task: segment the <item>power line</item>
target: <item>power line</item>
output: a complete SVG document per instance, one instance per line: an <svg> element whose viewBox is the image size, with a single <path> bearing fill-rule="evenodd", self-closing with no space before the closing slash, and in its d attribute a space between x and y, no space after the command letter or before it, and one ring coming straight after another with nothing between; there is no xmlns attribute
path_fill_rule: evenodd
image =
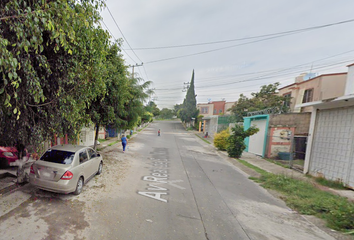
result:
<svg viewBox="0 0 354 240"><path fill-rule="evenodd" d="M199 87L197 88L202 88L215 87L220 86L231 85L237 83L253 81L257 81L272 78L276 77L280 77L283 75L273 75L269 76L265 75L259 77L247 79L234 82L227 83L214 85L202 86L204 87ZM345 61L334 64L328 65L321 67L312 68L315 69L319 69L324 68L330 66L334 66L342 64L347 62L349 61ZM291 73L288 73L285 75L289 75ZM354 61L354 59L352 59L351 62ZM298 72L297 70L296 72Z"/></svg>
<svg viewBox="0 0 354 240"><path fill-rule="evenodd" d="M101 20L102 22L108 31L111 35L115 41L116 43L117 41L117 40L114 36L113 34L103 20L102 18ZM123 49L122 49L125 53L132 61L136 63L136 61Z"/></svg>
<svg viewBox="0 0 354 240"><path fill-rule="evenodd" d="M134 48L134 50L152 50L161 49L178 48L189 47L205 45L217 44L231 42L247 40L251 39L267 37L280 35L297 33L301 32L314 30L328 27L347 23L354 22L354 19L350 19L348 20L342 21L328 24L311 27L293 30L286 31L275 33L261 35L249 37L226 40L224 40L211 42L199 43L192 44L176 45L172 46L152 47L148 47Z"/></svg>
<svg viewBox="0 0 354 240"><path fill-rule="evenodd" d="M123 33L117 23L115 19L111 13L111 12L108 7L108 5L106 5L109 12L111 16L115 23L115 24L122 35L123 38L126 42L134 54L140 62L143 62L137 55L133 50L130 45L128 41L125 37ZM129 55L125 49L122 49L133 62L137 65L136 61ZM115 40L116 41L117 41L114 37L112 33L102 19L102 21L105 26ZM147 78L148 79L149 79L145 69L144 65L142 65L144 69L145 74ZM143 76L142 75L139 68L138 71L139 71L141 76Z"/></svg>
<svg viewBox="0 0 354 240"><path fill-rule="evenodd" d="M145 63L148 64L155 63L159 62L172 60L182 58L199 55L217 51L223 50L236 47L250 44L258 42L260 42L268 40L285 36L290 35L292 34L286 34L286 35L277 36L263 39L249 42L229 46L215 49L199 52L194 53L190 54L173 57L156 60L150 61ZM293 34L295 33L291 33Z"/></svg>
<svg viewBox="0 0 354 240"><path fill-rule="evenodd" d="M352 20L348 20L340 22L329 24L308 28L304 30L299 30L289 31L280 35L279 33L278 35L271 37L265 38L258 40L248 42L229 46L210 50L184 55L173 57L156 60L155 60L147 62L145 63L148 64L159 62L172 60L182 58L199 55L208 53L227 49L250 44L264 41L268 40L282 37L299 33L306 31L332 26L345 23L354 22L354 19L350 19Z"/></svg>
<svg viewBox="0 0 354 240"><path fill-rule="evenodd" d="M109 8L107 4L106 3L107 9L110 15L114 21L114 22L121 34L124 39L128 45L130 49L134 54L140 62L143 62L137 55L130 45L128 41L121 30L116 21Z"/></svg>
<svg viewBox="0 0 354 240"><path fill-rule="evenodd" d="M293 76L294 74L299 72L299 70L296 70L291 72L280 74L276 74L282 72L280 71L274 72L271 74L264 75L246 79L231 82L214 84L215 85L207 85L199 86L201 87L196 86L196 90L201 91L206 88L216 87L223 86L231 85L239 83L248 82L253 82L262 80L271 79L287 76ZM340 62L333 63L320 65L316 67L312 68L316 70L341 65L344 63L353 62L354 60L354 59L350 59L352 60L347 60ZM172 88L168 89L155 89L158 91L171 91L180 90L180 88ZM276 81L281 83L284 82L289 81L287 80L283 81ZM289 68L285 70L288 70L293 68Z"/></svg>
<svg viewBox="0 0 354 240"><path fill-rule="evenodd" d="M303 69L309 67L309 64L313 65L313 63L319 62L328 59L349 53L354 52L354 49L347 51L343 52L333 55L301 64L296 65L291 67L279 69L277 70L267 70L259 72L259 73L263 73L270 72L270 73L255 77L254 77L250 79L255 79L262 80L270 78L291 75L298 72ZM325 68L329 66L339 65L346 62L350 61L354 61L353 60L352 58L347 60L339 62L337 61L332 64L328 65L320 65L314 69L320 69ZM204 87L197 87L199 88L203 88L212 86L229 85L240 82L241 81L234 81L230 82L222 83L221 84L219 80L218 85L208 85ZM173 90L179 90L180 88L181 87L177 87L173 88L167 88L159 89L157 88L156 90L168 91ZM233 76L237 77L238 76L244 76L256 74L257 73L247 73L243 74L229 75L230 77ZM276 74L281 72L287 72L287 73L281 74ZM201 83L209 82L211 81L204 81ZM286 71L293 70L295 71L289 72ZM221 78L215 77L213 77L219 79ZM214 82L216 81L210 80Z"/></svg>

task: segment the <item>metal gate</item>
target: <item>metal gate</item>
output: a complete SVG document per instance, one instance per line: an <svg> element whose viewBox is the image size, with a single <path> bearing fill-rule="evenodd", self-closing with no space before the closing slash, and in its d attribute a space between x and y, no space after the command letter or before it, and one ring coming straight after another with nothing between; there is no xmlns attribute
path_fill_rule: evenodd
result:
<svg viewBox="0 0 354 240"><path fill-rule="evenodd" d="M267 124L267 119L256 119L258 120L253 120L251 123L257 127L258 129L259 127L259 132L251 136L250 135L249 142L248 152L263 156L265 144L265 140Z"/></svg>
<svg viewBox="0 0 354 240"><path fill-rule="evenodd" d="M353 156L354 132L354 107L349 107L345 108L330 109L322 110L318 110L312 146L310 164L310 172L313 173L323 175L325 178L338 181L338 180L351 187L354 188L354 160Z"/></svg>

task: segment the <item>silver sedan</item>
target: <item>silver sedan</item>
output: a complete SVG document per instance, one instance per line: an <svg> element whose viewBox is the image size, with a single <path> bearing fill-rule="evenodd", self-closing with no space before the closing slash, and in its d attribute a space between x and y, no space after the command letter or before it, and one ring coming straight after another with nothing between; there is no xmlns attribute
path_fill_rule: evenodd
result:
<svg viewBox="0 0 354 240"><path fill-rule="evenodd" d="M89 147L67 144L69 145L57 145L47 150L40 159L31 166L29 178L31 184L41 189L61 193L69 193L73 192L76 196L81 193L84 184L97 174L97 175L101 174L103 166L103 158L95 150Z"/></svg>

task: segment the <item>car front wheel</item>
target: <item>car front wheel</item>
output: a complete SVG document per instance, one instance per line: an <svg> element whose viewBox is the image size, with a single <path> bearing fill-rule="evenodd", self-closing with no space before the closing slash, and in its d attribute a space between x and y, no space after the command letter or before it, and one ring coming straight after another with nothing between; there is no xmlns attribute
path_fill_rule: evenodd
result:
<svg viewBox="0 0 354 240"><path fill-rule="evenodd" d="M82 191L84 183L84 182L82 177L80 177L78 181L76 186L76 190L74 191L74 195L79 195Z"/></svg>
<svg viewBox="0 0 354 240"><path fill-rule="evenodd" d="M97 175L100 175L102 173L103 165L102 161L101 161L98 168Z"/></svg>

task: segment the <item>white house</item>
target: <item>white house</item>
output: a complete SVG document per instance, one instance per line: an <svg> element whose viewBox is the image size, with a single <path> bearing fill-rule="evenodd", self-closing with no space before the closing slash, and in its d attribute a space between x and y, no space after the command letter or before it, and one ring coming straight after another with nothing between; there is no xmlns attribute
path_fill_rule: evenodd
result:
<svg viewBox="0 0 354 240"><path fill-rule="evenodd" d="M347 65L348 71L345 91L345 95L337 98L302 104L298 107L312 106L312 111L305 162L304 173L309 173L316 176L322 176L328 179L341 181L347 186L354 189L354 64Z"/></svg>

